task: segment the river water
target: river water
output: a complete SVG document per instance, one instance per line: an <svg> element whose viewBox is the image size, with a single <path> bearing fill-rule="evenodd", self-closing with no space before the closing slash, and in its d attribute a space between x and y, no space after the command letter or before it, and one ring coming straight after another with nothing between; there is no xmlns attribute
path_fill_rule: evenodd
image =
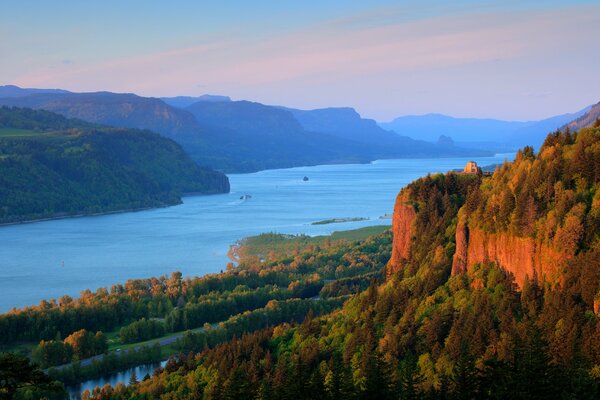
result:
<svg viewBox="0 0 600 400"><path fill-rule="evenodd" d="M153 371L160 366L165 367L166 361L162 362L142 365L113 374L108 375L97 379L89 380L80 384L66 387L70 399L74 400L81 399L81 395L85 390L89 390L91 393L95 387L102 387L107 384L115 386L119 383L128 384L133 373L135 371L138 381L140 381L147 375L152 376Z"/></svg>
<svg viewBox="0 0 600 400"><path fill-rule="evenodd" d="M391 220L381 220L381 216L392 213L395 198L399 190L411 181L428 173L441 172L463 167L468 160L464 158L410 159L377 161L369 164L330 165L261 171L256 173L230 175L231 194L185 197L181 205L166 208L108 215L47 221L0 227L0 313L16 307L38 304L41 299L57 298L64 294L75 297L85 288L109 287L115 283L123 283L128 279L163 275L179 270L187 277L216 272L224 269L228 261L226 254L231 244L244 237L265 232L318 235L371 225L390 224ZM369 220L322 225L310 224L321 219L363 217ZM497 164L514 155L475 158L479 165Z"/></svg>

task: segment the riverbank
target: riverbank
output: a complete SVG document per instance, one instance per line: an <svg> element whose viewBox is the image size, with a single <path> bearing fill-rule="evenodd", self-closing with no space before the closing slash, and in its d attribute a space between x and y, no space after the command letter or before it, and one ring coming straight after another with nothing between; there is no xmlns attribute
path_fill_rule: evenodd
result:
<svg viewBox="0 0 600 400"><path fill-rule="evenodd" d="M109 211L88 213L84 213L61 215L56 215L39 218L27 219L11 222L4 222L0 223L0 227L16 225L29 224L39 222L60 220L87 217L94 217L110 215L143 211L170 207L182 204L183 202L180 198L180 202L171 203L167 203L159 205L146 207L132 208L128 208Z"/></svg>

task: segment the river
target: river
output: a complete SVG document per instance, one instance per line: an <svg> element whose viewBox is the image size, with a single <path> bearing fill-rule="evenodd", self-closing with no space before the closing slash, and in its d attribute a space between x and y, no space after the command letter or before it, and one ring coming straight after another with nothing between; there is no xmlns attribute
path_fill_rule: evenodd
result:
<svg viewBox="0 0 600 400"><path fill-rule="evenodd" d="M226 254L231 244L244 237L265 232L318 235L371 225L390 224L391 220L381 220L381 216L392 213L395 198L399 190L411 181L428 173L441 172L463 167L469 159L464 158L416 159L382 160L367 164L327 165L263 171L255 173L230 175L231 194L185 197L181 205L165 208L98 216L45 221L0 227L0 313L12 308L38 304L41 299L59 298L64 293L74 297L87 288L109 287L115 283L123 283L128 279L163 275L178 270L185 276L194 276L217 272L225 268L228 261ZM335 218L348 218L362 217L368 220L312 226L312 222ZM479 165L497 164L514 155L475 158Z"/></svg>
<svg viewBox="0 0 600 400"><path fill-rule="evenodd" d="M166 365L166 361L159 363L145 364L116 373L99 378L86 381L80 384L66 387L70 399L73 400L81 399L81 395L85 390L89 390L91 393L95 387L102 387L107 384L115 386L119 383L128 384L133 373L135 371L138 381L140 381L147 375L152 376L154 370L160 366L164 367Z"/></svg>

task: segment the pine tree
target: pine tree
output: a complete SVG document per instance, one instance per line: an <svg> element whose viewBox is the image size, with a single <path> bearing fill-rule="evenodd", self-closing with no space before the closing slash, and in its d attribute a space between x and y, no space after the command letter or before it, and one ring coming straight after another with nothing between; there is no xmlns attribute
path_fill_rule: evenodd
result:
<svg viewBox="0 0 600 400"><path fill-rule="evenodd" d="M453 375L451 379L453 384L453 398L459 400L466 400L475 399L477 394L477 373L473 357L470 353L467 345L463 342L459 359L457 361L454 367Z"/></svg>
<svg viewBox="0 0 600 400"><path fill-rule="evenodd" d="M129 385L134 385L138 384L137 373L136 375L136 370L134 369L130 377L129 381Z"/></svg>

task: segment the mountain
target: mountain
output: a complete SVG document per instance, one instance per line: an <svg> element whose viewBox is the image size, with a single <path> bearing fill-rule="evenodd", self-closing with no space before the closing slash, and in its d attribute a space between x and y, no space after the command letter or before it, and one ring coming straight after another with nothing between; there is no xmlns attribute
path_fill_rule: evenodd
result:
<svg viewBox="0 0 600 400"><path fill-rule="evenodd" d="M201 146L212 146L202 150L190 150L192 154L201 154L201 157L210 157L213 153L225 158L211 158L197 159L204 165L214 165L221 169L231 170L233 164L236 169L245 168L251 170L332 163L365 162L381 158L436 157L482 154L487 153L479 150L468 150L458 147L434 144L399 136L378 127L374 121L362 119L353 109L333 109L306 111L296 110L246 101L233 101L231 102L199 102L187 107L207 133ZM193 149L194 144L183 142L187 149ZM254 154L252 160L247 160L247 154Z"/></svg>
<svg viewBox="0 0 600 400"><path fill-rule="evenodd" d="M308 131L326 133L346 139L369 144L379 143L383 144L394 143L397 141L397 135L392 132L387 131L378 126L374 120L362 118L353 108L330 108L310 110L288 109L307 132Z"/></svg>
<svg viewBox="0 0 600 400"><path fill-rule="evenodd" d="M25 88L21 88L17 86L13 85L5 85L0 87L0 98L11 97L22 97L27 96L31 94L39 94L43 93L52 94L65 94L70 92L65 90L59 89L47 89Z"/></svg>
<svg viewBox="0 0 600 400"><path fill-rule="evenodd" d="M333 163L367 162L375 158L375 153L361 147L358 143L344 140L335 136L305 131L291 113L282 109L248 101L236 101L232 102L198 102L186 108L208 132L202 142L183 142L200 164L213 166L226 171L254 171L264 169Z"/></svg>
<svg viewBox="0 0 600 400"><path fill-rule="evenodd" d="M227 102L231 101L231 98L227 96L215 95L205 95L195 97L189 96L163 97L159 98L167 104L174 107L181 108L185 108L195 103L204 101L205 102Z"/></svg>
<svg viewBox="0 0 600 400"><path fill-rule="evenodd" d="M441 135L449 136L454 140L458 142L480 142L484 141L497 142L501 142L506 134L520 128L526 127L527 123L521 122L490 119L462 118L456 118L440 114L427 114L425 115L416 115L399 117L390 122L380 124L383 128L393 130L399 134L423 140L434 141Z"/></svg>
<svg viewBox="0 0 600 400"><path fill-rule="evenodd" d="M595 124L600 117L600 102L587 109L586 113L571 121L563 126L562 129L568 128L572 131L577 131L583 128L591 126Z"/></svg>
<svg viewBox="0 0 600 400"><path fill-rule="evenodd" d="M17 98L0 98L0 105L23 107L42 109L60 114L70 118L75 118L94 123L122 127L152 130L167 136L174 137L187 134L196 134L199 130L199 126L192 115L182 110L169 106L159 99L142 97L132 94L121 94L106 92L96 92L92 93L49 93L33 94Z"/></svg>
<svg viewBox="0 0 600 400"><path fill-rule="evenodd" d="M189 192L208 194L229 192L229 184L226 175L196 165L175 142L152 132L125 128L111 128L66 118L48 111L0 107L0 196L3 200L0 209L0 223L17 222L35 219L173 205L180 203L182 194Z"/></svg>
<svg viewBox="0 0 600 400"><path fill-rule="evenodd" d="M267 169L321 164L366 162L383 158L472 156L490 154L490 152L445 144L434 144L399 136L378 127L374 121L361 118L353 109L332 109L305 111L287 109L246 101L219 101L225 98L204 97L184 109L172 106L160 99L143 97L132 94L121 94L106 92L83 93L56 92L34 93L18 97L0 97L0 105L23 107L52 111L67 117L104 125L151 130L177 141L192 158L201 165L227 172L249 172ZM196 98L166 98L173 104L183 105Z"/></svg>
<svg viewBox="0 0 600 400"><path fill-rule="evenodd" d="M459 145L469 147L489 148L504 150L515 150L523 146L529 145L539 148L542 144L547 134L557 129L576 118L584 114L590 107L586 108L577 112L564 114L537 121L507 121L492 119L462 118L456 118L439 114L429 114L417 116L407 116L399 117L390 122L379 124L386 129L393 130L399 134L422 140L436 141L441 134L450 137Z"/></svg>

